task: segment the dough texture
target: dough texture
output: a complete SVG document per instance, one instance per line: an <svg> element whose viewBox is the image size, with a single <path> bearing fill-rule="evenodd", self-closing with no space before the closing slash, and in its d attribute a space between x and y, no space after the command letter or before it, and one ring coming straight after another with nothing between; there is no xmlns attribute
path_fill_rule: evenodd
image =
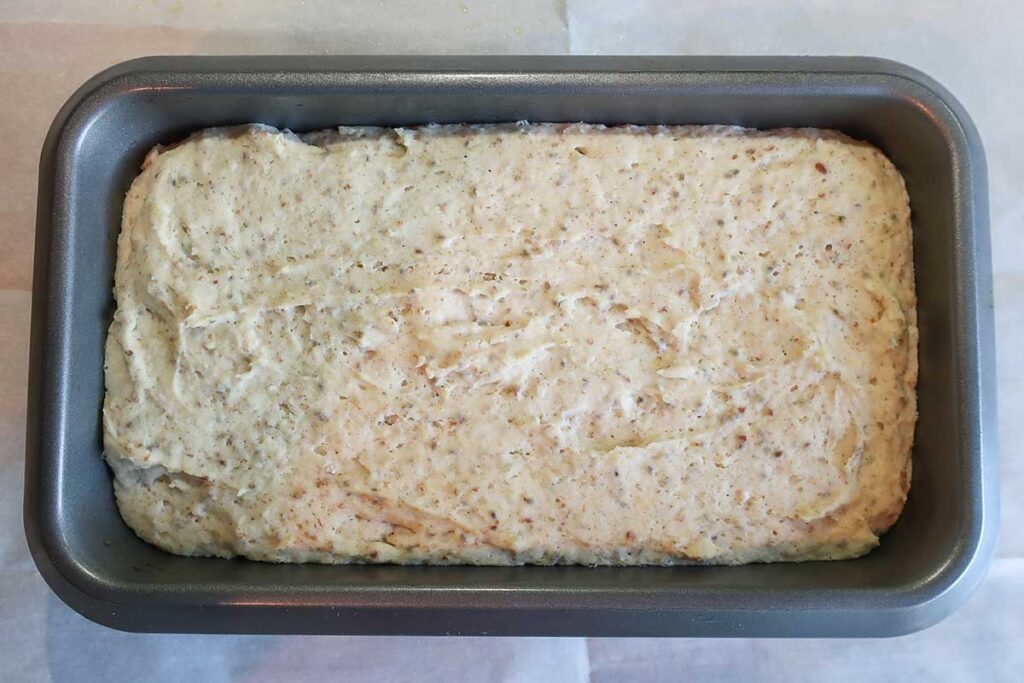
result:
<svg viewBox="0 0 1024 683"><path fill-rule="evenodd" d="M348 127L301 137L263 126L203 131L176 146L153 149L126 197L114 279L117 304L106 347L105 449L121 514L141 537L173 553L291 562L679 564L851 558L869 551L898 516L907 494L916 411L917 337L909 207L902 177L878 149L831 131L520 123L388 129Z"/></svg>

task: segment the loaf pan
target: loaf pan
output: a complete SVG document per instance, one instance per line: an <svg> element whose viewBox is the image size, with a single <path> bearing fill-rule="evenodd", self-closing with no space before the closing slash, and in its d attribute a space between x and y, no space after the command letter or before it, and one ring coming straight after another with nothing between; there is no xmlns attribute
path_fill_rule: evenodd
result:
<svg viewBox="0 0 1024 683"><path fill-rule="evenodd" d="M86 83L59 112L41 155L32 327L25 502L25 529L35 562L54 591L75 610L102 624L133 631L282 633L651 636L881 636L911 632L937 622L961 604L982 578L992 553L998 520L991 276L984 158L976 131L958 103L934 81L905 66L882 60L855 58L539 58L198 57L141 59L111 68ZM151 146L181 139L198 128L255 122L304 132L343 124L410 125L431 122L498 122L519 120L659 124L721 123L755 127L811 126L838 129L879 146L906 178L912 209L920 331L919 421L913 453L914 478L904 514L876 551L858 560L730 567L476 567L284 565L173 556L139 540L123 523L115 507L108 470L101 457L104 338L114 304L111 294L115 244L124 193Z"/></svg>

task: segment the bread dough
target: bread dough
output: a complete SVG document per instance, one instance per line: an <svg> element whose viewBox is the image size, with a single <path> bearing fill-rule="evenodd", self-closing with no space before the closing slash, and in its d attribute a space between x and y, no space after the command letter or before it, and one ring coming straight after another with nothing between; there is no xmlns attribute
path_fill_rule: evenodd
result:
<svg viewBox="0 0 1024 683"><path fill-rule="evenodd" d="M404 129L344 128L303 137L261 126L205 131L173 147L153 149L127 195L117 256L114 317L106 348L105 446L121 514L141 537L173 553L298 562L675 564L849 558L868 552L900 513L907 491L916 411L917 335L908 198L899 172L876 148L833 132L802 129L757 132L738 128L507 124Z"/></svg>

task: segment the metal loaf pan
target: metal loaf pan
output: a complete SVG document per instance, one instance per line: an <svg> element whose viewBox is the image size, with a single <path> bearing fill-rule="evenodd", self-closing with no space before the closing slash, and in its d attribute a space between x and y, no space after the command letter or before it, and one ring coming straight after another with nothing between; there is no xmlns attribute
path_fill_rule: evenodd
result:
<svg viewBox="0 0 1024 683"><path fill-rule="evenodd" d="M540 58L198 57L140 59L111 68L86 83L59 112L42 150L37 228L24 520L32 553L42 574L60 597L85 616L112 627L136 631L277 633L709 636L874 636L906 633L931 625L955 609L981 580L992 553L997 523L993 326L985 166L978 135L960 105L933 80L897 63L861 58ZM839 129L881 147L903 172L911 198L921 333L919 407L912 488L904 514L876 551L859 560L731 567L622 568L526 567L522 568L280 565L172 556L142 542L124 525L114 505L109 473L100 456L104 337L111 314L114 249L124 193L148 149L201 128L258 121L303 132L343 124L409 125L430 122L492 122L520 120L647 124L722 123L756 127L809 126Z"/></svg>

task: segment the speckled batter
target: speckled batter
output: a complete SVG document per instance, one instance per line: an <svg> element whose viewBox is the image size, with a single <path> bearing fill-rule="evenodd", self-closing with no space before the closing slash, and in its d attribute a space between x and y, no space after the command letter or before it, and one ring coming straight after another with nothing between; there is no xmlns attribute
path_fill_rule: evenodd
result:
<svg viewBox="0 0 1024 683"><path fill-rule="evenodd" d="M520 124L402 129L345 128L303 138L264 127L204 132L176 146L152 150L126 198L115 280L117 306L106 351L105 443L121 513L141 537L175 553L288 561L349 562L668 564L847 558L869 551L900 513L908 487L914 426L917 339L908 201L900 174L877 149L824 130L753 131L723 127L618 127Z"/></svg>

